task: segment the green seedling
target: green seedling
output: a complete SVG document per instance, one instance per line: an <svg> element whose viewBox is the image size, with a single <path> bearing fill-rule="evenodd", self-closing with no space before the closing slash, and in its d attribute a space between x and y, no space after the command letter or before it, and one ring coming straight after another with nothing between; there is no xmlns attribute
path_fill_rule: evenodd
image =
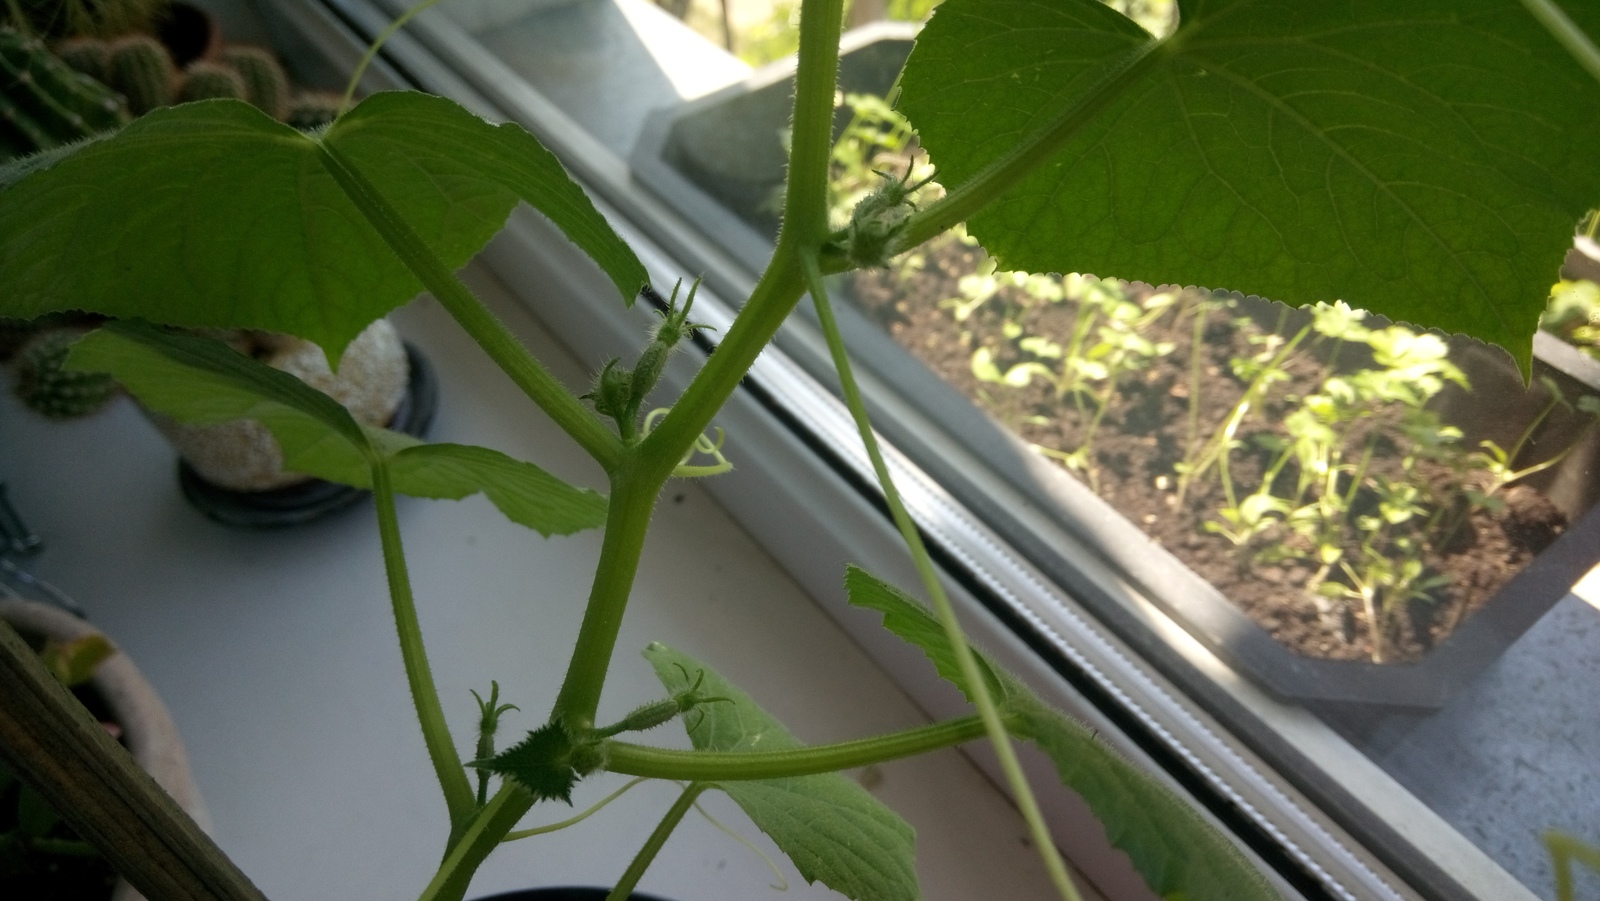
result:
<svg viewBox="0 0 1600 901"><path fill-rule="evenodd" d="M1093 461L1093 441L1125 377L1148 368L1153 361L1174 351L1172 342L1153 342L1141 334L1174 306L1174 295L1160 292L1135 303L1121 283L1074 276L1058 290L1056 280L1022 273L976 275L975 290L987 300L1005 281L1018 288L1035 304L1076 300L1076 320L1065 347L1047 336L1026 334L1019 321L1014 336L1019 350L1031 357L1001 372L987 346L975 350L972 361L973 374L981 381L1011 388L1025 388L1037 378L1050 383L1057 402L1070 397L1077 411L1083 437L1072 451L1039 448L1085 478L1098 491L1098 479ZM955 311L958 320L971 309L958 306Z"/></svg>
<svg viewBox="0 0 1600 901"><path fill-rule="evenodd" d="M1552 829L1545 832L1540 836L1550 855L1555 875L1555 892L1557 901L1576 901L1573 868L1575 862L1600 875L1600 846L1587 843L1568 833Z"/></svg>
<svg viewBox="0 0 1600 901"><path fill-rule="evenodd" d="M1490 439L1479 442L1483 452L1472 455L1472 461L1488 476L1487 483L1480 488L1482 498L1487 502L1504 488L1525 478L1559 465L1588 437L1588 433L1600 419L1600 397L1586 394L1580 398L1575 406L1567 400L1559 384L1550 376L1542 376L1541 380L1550 395L1550 399L1524 430L1508 452ZM1591 420L1574 440L1555 454L1541 461L1519 469L1515 465L1535 434L1551 413L1560 406L1587 414Z"/></svg>
<svg viewBox="0 0 1600 901"><path fill-rule="evenodd" d="M70 307L121 318L75 344L68 365L110 371L147 405L187 421L256 418L273 431L295 470L371 489L403 664L441 804L441 861L421 900L461 901L477 869L534 807L567 798L578 780L602 771L686 785L617 882L611 899L625 899L700 792L724 791L810 879L865 901L904 901L918 897L910 826L840 772L987 738L1057 894L1078 899L1012 743L1037 744L1158 896L1205 901L1266 901L1276 894L1231 843L1186 804L970 646L875 440L829 300L827 276L900 256L960 224L1009 270L1114 273L1175 283L1230 286L1297 303L1344 295L1397 321L1419 322L1504 344L1524 366L1545 286L1581 209L1571 198L1600 197L1600 175L1568 148L1600 146L1600 88L1540 23L1510 2L1451 17L1426 4L1306 5L1290 17L1257 0L1186 5L1183 24L1165 42L1095 0L944 0L921 33L902 77L897 105L938 167L942 196L913 192L923 174L887 165L845 223L829 222L833 115L844 0L802 0L790 163L775 253L728 329L661 416L640 416L666 357L694 327L673 300L633 368L607 364L585 403L513 337L455 275L525 200L564 232L630 304L649 280L642 264L544 146L517 125L491 125L445 99L405 93L373 95L316 132L300 133L240 101L216 100L153 111L114 135L0 169L0 317L27 319ZM691 719L686 751L601 736L595 723L656 502L790 313L810 294L846 401L930 606L854 567L845 576L849 601L882 614L888 630L919 648L974 704L970 715L855 741L806 746L711 668L660 644L644 651L668 696L635 720ZM545 537L605 526L565 675L542 724L505 750L464 765L434 683L401 536L396 493L455 498L476 492ZM148 325L261 328L311 339L337 358L356 333L424 288L604 474L604 496L485 448L418 442L360 427L329 397L214 342ZM157 843L139 844L118 827L90 828L156 896L260 896L192 824L172 818ZM1059 343L1058 394L1101 409L1114 376L1159 350L1133 341L1141 316L1103 309ZM1345 577L1401 597L1429 578L1402 565L1388 576L1353 555ZM1461 109L1540 125L1536 141L1500 129L1495 144L1461 123ZM1321 478L1351 510L1365 467L1333 460ZM4 734L31 734L42 718L0 691ZM86 788L92 797L61 812L94 827L114 789ZM14 759L24 779L61 790L49 762L30 752ZM1322 392L1331 412L1343 411L1365 387L1352 380ZM40 667L3 640L6 665L31 674ZM1473 71L1420 90L1411 73ZM169 834L209 852L178 863ZM1391 76L1394 46L1409 47L1406 71ZM1378 31L1392 39L1372 48L1349 36ZM471 777L486 771L491 783L482 804ZM493 690L478 712L503 712ZM1379 556L1400 537L1371 538Z"/></svg>

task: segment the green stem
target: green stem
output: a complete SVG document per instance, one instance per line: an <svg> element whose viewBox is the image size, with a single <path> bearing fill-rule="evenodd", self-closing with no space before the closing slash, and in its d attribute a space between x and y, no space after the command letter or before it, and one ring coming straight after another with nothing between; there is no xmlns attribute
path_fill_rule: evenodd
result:
<svg viewBox="0 0 1600 901"><path fill-rule="evenodd" d="M672 832L692 807L697 797L711 786L705 783L691 783L678 798L646 841L612 891L607 897L607 901L627 901L644 873Z"/></svg>
<svg viewBox="0 0 1600 901"><path fill-rule="evenodd" d="M350 108L353 97L365 72L384 44L418 14L440 2L440 0L423 0L405 11L380 33L369 46L348 80L338 110L341 114Z"/></svg>
<svg viewBox="0 0 1600 901"><path fill-rule="evenodd" d="M543 366L442 262L364 176L327 143L319 144L323 163L349 198L405 265L513 382L608 472L618 464L623 448L621 440Z"/></svg>
<svg viewBox="0 0 1600 901"><path fill-rule="evenodd" d="M980 716L971 715L953 720L861 740L768 752L721 752L670 750L616 741L606 742L607 770L626 775L686 781L759 780L827 773L908 757L982 738L985 734L985 724Z"/></svg>
<svg viewBox="0 0 1600 901"><path fill-rule="evenodd" d="M1523 5L1591 76L1600 82L1600 48L1551 0L1522 0Z"/></svg>
<svg viewBox="0 0 1600 901"><path fill-rule="evenodd" d="M711 419L749 371L756 358L778 330L803 294L803 279L795 249L780 243L768 268L733 324L699 373L657 426L636 445L641 478L664 481L710 425Z"/></svg>
<svg viewBox="0 0 1600 901"><path fill-rule="evenodd" d="M856 424L895 523L905 541L949 643L956 656L961 676L976 708L1043 863L1062 898L1072 901L1080 900L1015 753L1001 716L919 533L903 503L882 456L853 373L841 331L833 315L816 257L811 255L804 258L809 287L841 384L845 400Z"/></svg>
<svg viewBox="0 0 1600 901"><path fill-rule="evenodd" d="M789 171L780 241L802 249L821 246L828 238L827 208L828 188L833 141L833 118L838 66L838 50L842 27L844 0L803 0Z"/></svg>
<svg viewBox="0 0 1600 901"><path fill-rule="evenodd" d="M1123 97L1128 86L1144 77L1164 56L1155 52L1165 42L1152 40L1134 48L1096 84L1064 110L1048 125L1014 147L1010 152L986 165L964 183L949 190L945 197L911 216L903 230L891 242L885 257L891 257L914 247L973 216L1047 162L1109 103Z"/></svg>
<svg viewBox="0 0 1600 901"><path fill-rule="evenodd" d="M478 809L453 843L432 880L419 897L419 901L461 901L476 870L510 830L533 805L535 799L525 790L509 782L501 787L487 805Z"/></svg>
<svg viewBox="0 0 1600 901"><path fill-rule="evenodd" d="M773 258L735 322L684 394L647 438L640 443L641 457L655 467L676 465L687 453L802 296L804 281L802 255L828 241L827 216L828 179L832 147L832 123L844 0L803 0L790 159L783 220Z"/></svg>
<svg viewBox="0 0 1600 901"><path fill-rule="evenodd" d="M629 453L621 452L611 459L612 491L605 536L596 580L553 716L578 729L592 726L654 503L658 493L779 328L803 292L804 275L797 247L816 247L826 238L826 197L834 89L843 0L804 0L788 199L780 238L771 263L720 345L661 423Z"/></svg>
<svg viewBox="0 0 1600 901"><path fill-rule="evenodd" d="M613 475L606 524L595 577L565 678L551 716L578 730L592 727L648 530L655 501L666 474L657 474L646 482L635 476L630 465ZM667 459L667 475L678 457Z"/></svg>
<svg viewBox="0 0 1600 901"><path fill-rule="evenodd" d="M1600 875L1600 847L1585 844L1576 838L1557 830L1546 830L1541 836L1548 849L1556 875L1555 890L1558 901L1574 901L1575 894L1572 862L1576 860Z"/></svg>
<svg viewBox="0 0 1600 901"><path fill-rule="evenodd" d="M567 819L537 827L528 828L507 833L500 841L506 843L538 835L552 833L576 825L599 811L634 787L646 781L646 777L638 777L630 781L581 813Z"/></svg>
<svg viewBox="0 0 1600 901"><path fill-rule="evenodd" d="M396 510L391 475L386 461L374 460L371 469L374 495L385 568L406 676L428 753L445 798L453 833L464 825L476 806L473 792L448 729L428 662L407 571Z"/></svg>

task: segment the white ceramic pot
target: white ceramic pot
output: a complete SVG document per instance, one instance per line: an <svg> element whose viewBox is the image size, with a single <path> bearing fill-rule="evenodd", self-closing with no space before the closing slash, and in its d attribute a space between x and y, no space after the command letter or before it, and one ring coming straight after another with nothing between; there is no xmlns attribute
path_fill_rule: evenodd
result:
<svg viewBox="0 0 1600 901"><path fill-rule="evenodd" d="M321 347L299 338L261 333L243 333L229 339L236 347L326 393L349 409L359 423L387 427L405 396L410 372L404 344L388 320L377 320L347 347L336 374L329 369ZM213 485L235 491L267 491L306 481L306 476L283 471L281 451L268 430L258 422L246 420L206 426L183 424L161 415L152 415L152 420L196 472Z"/></svg>

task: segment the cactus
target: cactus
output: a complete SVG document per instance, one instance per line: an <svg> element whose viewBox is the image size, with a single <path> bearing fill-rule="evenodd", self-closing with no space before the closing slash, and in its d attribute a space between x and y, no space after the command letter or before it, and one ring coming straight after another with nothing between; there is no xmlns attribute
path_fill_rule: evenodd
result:
<svg viewBox="0 0 1600 901"><path fill-rule="evenodd" d="M102 83L106 82L109 57L109 47L105 41L94 38L80 37L61 42L55 47L54 52L67 66Z"/></svg>
<svg viewBox="0 0 1600 901"><path fill-rule="evenodd" d="M110 47L107 76L110 86L125 96L132 114L142 115L158 107L170 105L174 102L177 74L169 53L159 41L146 35L132 35L113 42Z"/></svg>
<svg viewBox="0 0 1600 901"><path fill-rule="evenodd" d="M289 125L297 129L306 130L323 126L333 121L340 113L342 98L338 95L325 92L307 92L296 96L290 105L285 121Z"/></svg>
<svg viewBox="0 0 1600 901"><path fill-rule="evenodd" d="M287 116L289 107L289 90L287 77L275 57L265 49L247 46L227 47L223 52L223 60L235 70L242 79L245 87L244 98L273 118L281 120Z"/></svg>
<svg viewBox="0 0 1600 901"><path fill-rule="evenodd" d="M185 71L182 87L178 98L183 102L221 98L246 99L246 83L234 69L224 64L200 60L190 65Z"/></svg>
<svg viewBox="0 0 1600 901"><path fill-rule="evenodd" d="M127 116L118 98L108 88L74 70L48 52L40 41L25 37L11 29L0 27L0 84L5 85L0 97L0 144L13 156L51 148L124 124Z"/></svg>
<svg viewBox="0 0 1600 901"><path fill-rule="evenodd" d="M27 35L53 39L69 35L92 35L103 36L150 28L166 11L169 0L42 0L22 0L0 4L0 25L7 25Z"/></svg>
<svg viewBox="0 0 1600 901"><path fill-rule="evenodd" d="M70 418L89 414L103 407L117 392L117 386L110 376L103 373L71 372L63 369L70 345L80 336L80 332L69 330L52 330L39 335L24 348L18 357L15 393L30 408L43 415L53 418Z"/></svg>

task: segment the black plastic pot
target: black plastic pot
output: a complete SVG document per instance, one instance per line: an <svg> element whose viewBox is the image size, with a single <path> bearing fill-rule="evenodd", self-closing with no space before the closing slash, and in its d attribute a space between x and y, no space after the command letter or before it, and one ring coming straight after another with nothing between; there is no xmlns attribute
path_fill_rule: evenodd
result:
<svg viewBox="0 0 1600 901"><path fill-rule="evenodd" d="M499 894L478 899L476 901L605 901L610 889L587 887L550 887L546 888L527 889ZM629 895L630 901L664 901L656 896L637 893Z"/></svg>
<svg viewBox="0 0 1600 901"><path fill-rule="evenodd" d="M1276 641L1209 584L1077 480L1042 459L849 306L836 308L854 358L1026 496L1032 498L1058 524L1115 567L1215 653L1274 693L1294 700L1424 709L1438 708L1477 676L1560 599L1600 558L1600 430L1594 430L1561 464L1525 481L1546 494L1568 516L1569 529L1426 658L1406 665L1304 658ZM743 83L652 115L629 161L638 179L752 271L760 271L771 256L778 221L766 202L782 181L787 158L778 135L789 113L794 66L792 59L761 69ZM1463 445L1474 448L1485 438L1509 448L1543 405L1539 395L1525 395L1522 378L1503 351L1458 341L1454 361L1465 370L1475 391L1439 398L1441 417L1464 430ZM913 45L914 30L876 26L851 31L842 43L840 90L885 94ZM1160 656L1159 640L1115 599L1118 587L1093 584L1019 525L1014 542L1041 569L1092 607L1127 640ZM979 515L1001 526L1019 520L940 453L936 443L887 417L877 422L891 440ZM1600 391L1600 365L1552 335L1536 335L1534 375L1555 378L1568 398ZM1565 448L1587 425L1586 417L1556 410L1536 438L1544 447ZM831 384L831 373L812 373Z"/></svg>

